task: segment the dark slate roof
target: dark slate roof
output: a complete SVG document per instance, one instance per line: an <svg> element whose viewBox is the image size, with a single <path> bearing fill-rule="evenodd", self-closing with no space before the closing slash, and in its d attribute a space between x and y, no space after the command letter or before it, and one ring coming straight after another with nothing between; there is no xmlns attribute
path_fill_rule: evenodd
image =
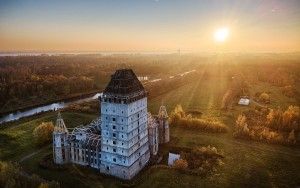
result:
<svg viewBox="0 0 300 188"><path fill-rule="evenodd" d="M109 83L106 87L104 91L104 94L125 95L131 94L133 93L145 91L144 87L143 86L135 74L132 69L118 69L111 77L111 79Z"/></svg>

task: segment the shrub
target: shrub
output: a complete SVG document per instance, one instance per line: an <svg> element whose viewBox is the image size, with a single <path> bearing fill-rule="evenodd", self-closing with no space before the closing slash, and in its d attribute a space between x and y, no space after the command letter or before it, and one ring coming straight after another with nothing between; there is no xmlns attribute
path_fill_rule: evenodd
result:
<svg viewBox="0 0 300 188"><path fill-rule="evenodd" d="M177 159L176 161L175 159L173 166L175 169L183 171L187 169L188 165L188 162L186 160L182 159Z"/></svg>
<svg viewBox="0 0 300 188"><path fill-rule="evenodd" d="M198 147L189 152L184 152L180 154L182 158L180 162L179 169L187 173L199 175L203 176L213 172L216 171L216 167L221 165L224 164L222 160L225 157L214 147L208 146L206 147ZM185 167L185 162L187 162L187 167Z"/></svg>
<svg viewBox="0 0 300 188"><path fill-rule="evenodd" d="M248 125L246 121L246 116L244 115L239 115L236 121L234 135L235 137L244 136L249 136L249 130Z"/></svg>
<svg viewBox="0 0 300 188"><path fill-rule="evenodd" d="M300 111L298 106L289 106L287 110L283 111L279 109L271 109L268 113L260 111L255 113L248 111L247 115L249 120L248 123L246 115L239 115L236 121L235 129L233 135L235 137L239 138L250 139L267 142L268 143L284 144L291 145L295 145L297 141L297 136L296 136L300 129L299 127L300 119Z"/></svg>
<svg viewBox="0 0 300 188"><path fill-rule="evenodd" d="M175 123L179 120L184 117L186 117L186 115L184 111L183 110L182 106L180 105L176 105L176 106L172 112L171 111L170 119L170 123Z"/></svg>
<svg viewBox="0 0 300 188"><path fill-rule="evenodd" d="M180 120L178 120L177 124L180 126L191 129L200 130L207 132L213 132L217 133L226 132L227 130L227 129L226 125L216 120L210 119L201 119L189 117L185 118L181 118Z"/></svg>
<svg viewBox="0 0 300 188"><path fill-rule="evenodd" d="M215 133L226 132L227 130L227 126L219 121L214 119L207 119L191 117L193 116L191 114L187 115L186 114L182 108L181 105L177 105L174 110L171 114L170 118L171 122L172 125L177 126L182 126L182 127L191 129L200 130L208 132L217 132Z"/></svg>
<svg viewBox="0 0 300 188"><path fill-rule="evenodd" d="M30 175L23 173L21 167L16 163L0 161L0 187L4 187L9 188L13 187L32 188L36 188L41 186L41 185L48 187L54 188L59 187L58 183L53 181L49 182L46 182L45 180L34 174L30 176Z"/></svg>
<svg viewBox="0 0 300 188"><path fill-rule="evenodd" d="M295 97L296 93L296 89L295 86L290 85L286 85L288 86L284 86L282 89L282 92L285 96L290 97Z"/></svg>
<svg viewBox="0 0 300 188"><path fill-rule="evenodd" d="M54 126L52 122L44 122L42 123L34 129L33 134L36 144L40 146L51 142L52 138L52 134L54 129Z"/></svg>
<svg viewBox="0 0 300 188"><path fill-rule="evenodd" d="M288 130L292 130L294 129L299 130L300 116L300 111L298 106L289 106L287 110L282 114L282 124L284 129Z"/></svg>
<svg viewBox="0 0 300 188"><path fill-rule="evenodd" d="M259 139L264 141L268 143L284 143L286 142L282 134L278 133L280 132L273 131L267 128L264 128L263 131L261 131L258 135L258 137Z"/></svg>
<svg viewBox="0 0 300 188"><path fill-rule="evenodd" d="M0 161L0 187L16 187L18 183L17 181L19 178L19 166L13 163L9 162L4 162Z"/></svg>
<svg viewBox="0 0 300 188"><path fill-rule="evenodd" d="M49 188L49 187L48 183L41 183L38 188Z"/></svg>
<svg viewBox="0 0 300 188"><path fill-rule="evenodd" d="M296 142L295 132L293 129L289 134L288 138L288 142L292 144L295 144Z"/></svg>
<svg viewBox="0 0 300 188"><path fill-rule="evenodd" d="M259 99L261 102L268 103L270 102L270 96L266 93L264 92L260 94Z"/></svg>
<svg viewBox="0 0 300 188"><path fill-rule="evenodd" d="M299 129L300 117L300 111L298 106L289 106L288 109L283 112L283 111L279 109L275 110L271 109L267 117L266 125L270 128L280 131L286 131L290 132L290 131L294 130L298 131L300 128Z"/></svg>

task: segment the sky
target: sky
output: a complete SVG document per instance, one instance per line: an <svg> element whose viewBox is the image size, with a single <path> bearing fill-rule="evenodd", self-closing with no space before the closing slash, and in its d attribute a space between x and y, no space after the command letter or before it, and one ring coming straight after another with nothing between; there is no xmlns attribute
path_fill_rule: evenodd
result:
<svg viewBox="0 0 300 188"><path fill-rule="evenodd" d="M97 0L65 0L33 1L27 0L18 1L12 0L0 0L0 51L134 51L143 51L160 52L180 50L190 52L215 52L219 51L230 52L291 52L300 51L300 0L294 0ZM228 28L229 34L224 42L218 42L214 40L214 31L224 27Z"/></svg>

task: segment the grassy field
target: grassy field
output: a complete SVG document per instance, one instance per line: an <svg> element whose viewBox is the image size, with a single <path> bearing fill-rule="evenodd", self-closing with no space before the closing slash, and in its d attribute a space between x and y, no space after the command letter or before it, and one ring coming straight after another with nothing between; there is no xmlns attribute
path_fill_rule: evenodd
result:
<svg viewBox="0 0 300 188"><path fill-rule="evenodd" d="M131 183L137 187L223 187L240 187L244 186L249 187L294 187L299 185L300 176L299 172L300 168L300 160L299 162L300 153L299 149L247 141L242 141L233 139L230 133L222 134L213 134L190 131L175 127L171 127L171 139L170 146L191 147L212 145L222 150L225 156L224 165L218 169L217 173L213 176L202 178L196 176L184 175L172 169L157 168L151 169L147 169ZM73 186L88 187L96 186L103 187L119 187L124 185L124 183L113 178L104 176L95 171L71 165L65 170L59 171L55 171L39 168L38 163L43 157L52 153L51 146L29 160L22 162L22 166L29 171L40 175L48 179L53 179L62 183L63 187L75 187Z"/></svg>
<svg viewBox="0 0 300 188"><path fill-rule="evenodd" d="M32 133L35 127L39 125L42 122L52 121L54 124L56 119L56 113L47 113L38 118L34 118L27 119L23 121L13 123L7 128L0 130L0 159L5 160L13 160L17 161L27 154L37 150L34 142ZM89 122L97 116L88 114L70 113L63 113L63 116L68 127L72 127L77 126L81 124L85 124Z"/></svg>
<svg viewBox="0 0 300 188"><path fill-rule="evenodd" d="M202 73L200 71L198 79L183 86L169 92L165 94L152 99L149 103L149 112L156 114L161 104L165 104L170 112L177 104L181 104L184 109L194 109L201 111L204 115L209 116L218 116L220 113L220 108L223 96L227 89L228 84L226 75L220 74L217 76L213 76L207 77ZM213 74L218 74L218 72L214 70Z"/></svg>
<svg viewBox="0 0 300 188"><path fill-rule="evenodd" d="M160 150L167 152L169 146L189 147L204 146L211 145L223 151L224 155L224 165L220 167L214 175L203 178L196 176L183 174L169 168L156 168L150 167L146 169L131 182L123 182L114 178L104 176L93 170L88 169L72 165L67 166L65 170L55 170L43 169L38 166L39 162L44 156L53 154L50 146L44 148L34 156L26 160L21 163L24 169L32 173L35 173L46 179L60 181L63 187L119 187L131 185L138 187L249 187L293 187L300 186L300 148L266 144L253 141L247 141L234 139L232 135L234 123L237 115L249 107L234 106L229 112L224 112L220 110L221 100L228 86L226 75L219 74L218 69L214 72L220 76L207 77L201 76L196 80L169 92L148 101L149 105L149 109L152 113L156 114L159 108L162 103L166 105L169 112L174 108L176 104L180 104L186 109L196 109L202 112L204 116L211 116L216 117L222 121L229 127L229 132L222 134L204 133L200 131L191 131L178 127L171 127L171 142ZM25 156L37 150L34 146L32 139L32 130L40 123L44 121L54 121L56 117L56 113L47 113L43 115L16 122L7 128L0 130L0 160L19 160ZM294 104L298 101L283 96L279 88L262 83L260 83L251 87L251 95L257 92L270 92L271 100L271 107ZM62 114L67 126L71 127L87 123L97 116L96 115L80 113L66 112Z"/></svg>

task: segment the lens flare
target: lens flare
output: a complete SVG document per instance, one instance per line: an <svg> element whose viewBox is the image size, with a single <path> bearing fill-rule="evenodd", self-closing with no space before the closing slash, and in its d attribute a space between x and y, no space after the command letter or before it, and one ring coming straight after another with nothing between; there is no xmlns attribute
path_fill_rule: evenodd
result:
<svg viewBox="0 0 300 188"><path fill-rule="evenodd" d="M216 42L222 42L226 41L227 37L228 39L229 33L229 29L227 27L224 27L217 29L214 34L214 38Z"/></svg>

